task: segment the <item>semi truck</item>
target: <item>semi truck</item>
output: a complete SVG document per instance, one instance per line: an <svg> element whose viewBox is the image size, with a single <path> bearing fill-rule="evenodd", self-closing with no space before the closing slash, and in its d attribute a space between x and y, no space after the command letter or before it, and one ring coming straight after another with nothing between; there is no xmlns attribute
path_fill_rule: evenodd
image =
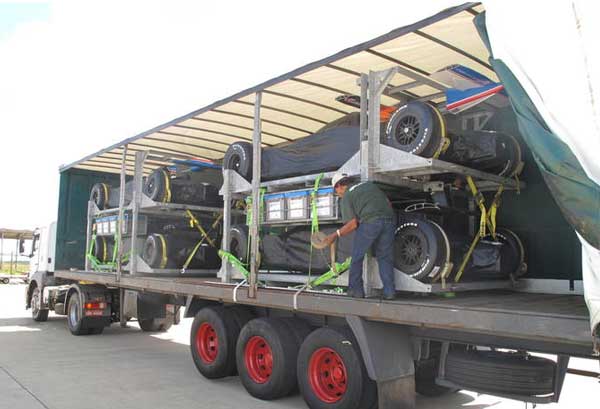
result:
<svg viewBox="0 0 600 409"><path fill-rule="evenodd" d="M547 175L536 138L542 127L549 141L555 136L535 113L535 106L502 63L491 59L482 5L469 2L307 65L61 167L58 220L40 234L25 300L34 320L45 321L50 311L66 316L67 328L75 335L100 335L106 326L136 317L143 331L164 331L178 322L180 314L194 319L190 336L191 357L202 376L212 379L238 375L247 391L258 399L273 400L299 391L310 408L414 408L416 392L435 397L461 388L535 403L558 402L571 356L598 359L599 330L593 325L583 292L581 245L577 234L593 238L597 225L581 230L589 215L576 213ZM309 255L300 257L308 271L266 268L265 230L269 225L320 228L317 196L339 170L359 180L374 181L386 189L404 221L416 229L427 220L431 233L412 234L429 247L420 249L426 259L436 247L438 268L426 275L406 274L406 260L396 268L397 299L382 300L375 259L368 255L364 264L365 298L346 297L347 273L332 255L330 271L311 276ZM211 226L219 231L214 241L223 260L219 268L186 269L187 265L149 264L138 238L150 233L148 219L166 216L189 221L199 232L199 243L211 237ZM479 169L475 160L461 162L439 154L451 144L467 143L469 132L503 132L515 136L523 163L507 173ZM346 128L356 119L356 149L332 168L302 164L298 173L291 172L272 153L291 146L301 160L318 159L319 149L302 143L313 141L333 123ZM482 239L492 245L478 256L497 252L499 238L485 239L481 229L496 233L496 222L520 236L511 248L520 247L518 261L502 279L464 278ZM188 168L218 168L222 175L220 206L173 202L170 190L179 176L168 172L183 162ZM92 243L109 235L114 239L113 257L92 257ZM448 223L460 219L473 241L457 246ZM407 149L384 142L396 135L398 144L434 140L433 149ZM101 194L119 195L111 208L99 208L96 201ZM166 259L167 246L159 234L154 239ZM247 226L244 242L234 226ZM433 132L420 132L414 121ZM480 145L465 152L484 151ZM273 176L275 169L287 174ZM212 214L211 220L196 216Z"/></svg>

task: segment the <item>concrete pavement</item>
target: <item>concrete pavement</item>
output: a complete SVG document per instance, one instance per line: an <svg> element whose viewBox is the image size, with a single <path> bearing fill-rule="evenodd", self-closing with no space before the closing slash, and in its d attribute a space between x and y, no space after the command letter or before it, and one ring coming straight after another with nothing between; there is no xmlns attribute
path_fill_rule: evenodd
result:
<svg viewBox="0 0 600 409"><path fill-rule="evenodd" d="M166 333L152 334L141 332L134 322L124 329L116 325L106 329L102 335L74 337L67 331L65 318L51 314L47 323L36 323L29 318L29 312L24 309L24 284L0 285L0 409L72 409L84 407L95 409L135 409L140 408L199 409L264 409L273 408L292 409L307 408L300 396L295 396L272 402L265 402L253 398L246 393L237 377L211 381L203 378L197 371L191 359L189 349L189 332L192 319L186 319ZM417 409L467 408L480 409L491 407L495 409L524 408L524 403L461 391L441 398L418 398ZM561 404L547 406L553 408L596 408L600 385L597 380L568 374ZM598 372L598 362L577 359L570 366Z"/></svg>

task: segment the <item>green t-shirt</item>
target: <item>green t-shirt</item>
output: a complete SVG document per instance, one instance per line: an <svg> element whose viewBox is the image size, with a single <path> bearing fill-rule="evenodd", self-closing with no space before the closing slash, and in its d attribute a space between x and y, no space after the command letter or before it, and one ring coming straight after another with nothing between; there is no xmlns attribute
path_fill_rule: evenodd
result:
<svg viewBox="0 0 600 409"><path fill-rule="evenodd" d="M359 222L365 222L380 218L393 218L393 211L390 203L384 192L376 185L372 182L363 182L350 186L342 198L341 203L342 218L345 223L356 217Z"/></svg>

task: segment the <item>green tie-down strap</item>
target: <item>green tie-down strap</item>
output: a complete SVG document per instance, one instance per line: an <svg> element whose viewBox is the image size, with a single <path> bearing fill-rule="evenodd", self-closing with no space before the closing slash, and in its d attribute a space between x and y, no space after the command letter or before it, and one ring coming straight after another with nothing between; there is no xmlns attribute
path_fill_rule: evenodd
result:
<svg viewBox="0 0 600 409"><path fill-rule="evenodd" d="M218 255L225 261L230 263L235 267L243 274L246 279L248 279L251 273L247 270L245 265L236 257L232 254L223 250L219 250Z"/></svg>
<svg viewBox="0 0 600 409"><path fill-rule="evenodd" d="M318 211L317 206L317 202L316 197L319 189L319 185L322 178L324 174L322 172L316 179L313 189L310 194L311 202L311 234L319 231Z"/></svg>
<svg viewBox="0 0 600 409"><path fill-rule="evenodd" d="M337 278L341 274L348 270L350 266L352 258L348 257L343 263L336 262L334 267L315 279L309 282L308 285L311 288L317 287L331 280Z"/></svg>

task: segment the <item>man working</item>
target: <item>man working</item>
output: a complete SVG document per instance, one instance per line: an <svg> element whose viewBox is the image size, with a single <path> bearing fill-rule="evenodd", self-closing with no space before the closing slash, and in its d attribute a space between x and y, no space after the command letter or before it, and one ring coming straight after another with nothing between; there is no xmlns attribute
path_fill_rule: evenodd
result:
<svg viewBox="0 0 600 409"><path fill-rule="evenodd" d="M393 265L393 247L395 230L394 215L390 202L384 192L372 182L362 182L351 185L349 175L342 173L336 173L331 180L336 194L341 198L342 218L345 224L333 234L327 236L325 240L327 244L331 244L340 237L357 230L353 241L352 258L349 275L349 284L348 295L352 297L364 298L364 285L362 275L362 268L364 257L369 248L373 247L378 262L379 272L383 286L383 298L389 300L394 298L395 292Z"/></svg>

